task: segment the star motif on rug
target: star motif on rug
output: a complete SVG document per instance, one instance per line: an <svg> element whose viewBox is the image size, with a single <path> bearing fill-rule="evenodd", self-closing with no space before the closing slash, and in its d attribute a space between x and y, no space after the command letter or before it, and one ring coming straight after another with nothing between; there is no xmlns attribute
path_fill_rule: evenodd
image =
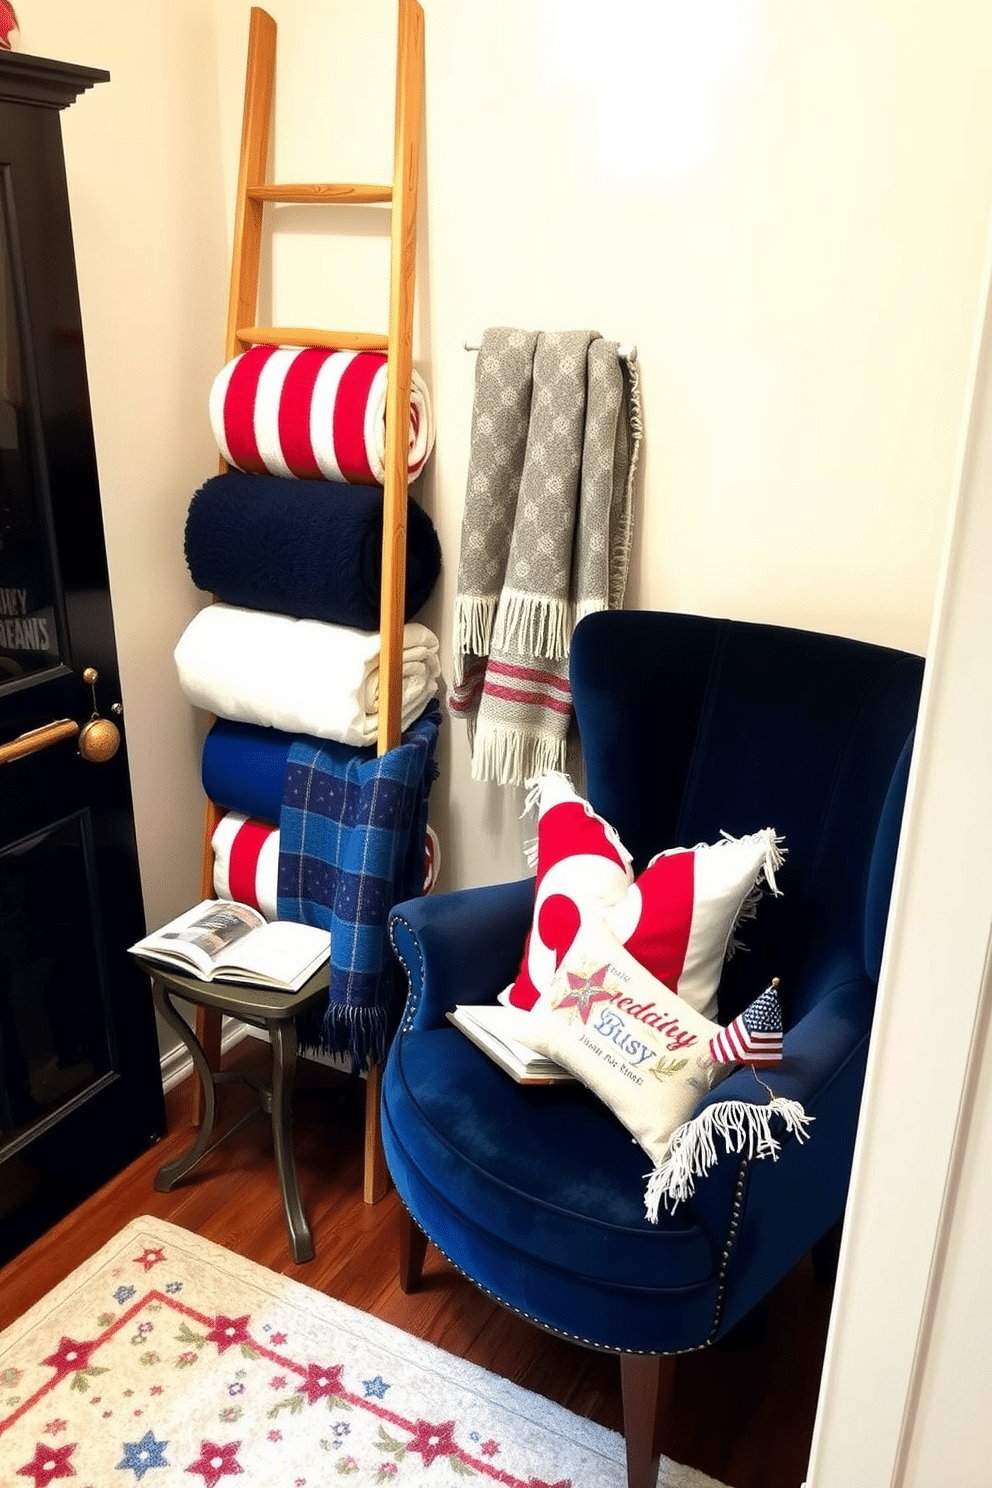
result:
<svg viewBox="0 0 992 1488"><path fill-rule="evenodd" d="M248 1325L250 1321L250 1313L234 1319L224 1315L217 1315L213 1326L206 1336L206 1341L216 1343L219 1353L224 1353L228 1347L238 1344L251 1345L252 1341L248 1332Z"/></svg>
<svg viewBox="0 0 992 1488"><path fill-rule="evenodd" d="M413 1434L407 1445L407 1450L417 1452L422 1456L425 1466L429 1466L437 1457L455 1455L459 1450L453 1438L454 1421L437 1424L420 1419L416 1423Z"/></svg>
<svg viewBox="0 0 992 1488"><path fill-rule="evenodd" d="M185 1469L186 1473L196 1473L201 1475L207 1488L214 1488L222 1477L240 1475L245 1469L235 1460L241 1445L240 1441L220 1445L206 1440L201 1442L200 1456Z"/></svg>
<svg viewBox="0 0 992 1488"><path fill-rule="evenodd" d="M386 1391L391 1387L379 1375L372 1379L363 1381L364 1391L366 1397L374 1397L378 1399L384 1398Z"/></svg>
<svg viewBox="0 0 992 1488"><path fill-rule="evenodd" d="M169 1442L157 1440L150 1429L139 1441L123 1443L123 1458L116 1466L118 1471L132 1471L139 1482L150 1469L170 1466L164 1455Z"/></svg>
<svg viewBox="0 0 992 1488"><path fill-rule="evenodd" d="M312 1406L318 1400L341 1392L341 1382L342 1366L323 1367L311 1363L308 1367L307 1376L300 1385L300 1389Z"/></svg>
<svg viewBox="0 0 992 1488"><path fill-rule="evenodd" d="M90 1355L97 1346L97 1340L82 1342L63 1336L55 1352L41 1361L45 1365L50 1366L56 1370L59 1377L80 1371L87 1367Z"/></svg>
<svg viewBox="0 0 992 1488"><path fill-rule="evenodd" d="M582 976L567 972L567 978L570 990L558 999L556 1007L563 1010L573 1008L577 1009L584 1024L588 1023L589 1012L598 1001L612 1001L614 994L603 987L608 968L602 965L595 972Z"/></svg>
<svg viewBox="0 0 992 1488"><path fill-rule="evenodd" d="M38 1443L32 1460L17 1470L17 1475L33 1479L34 1488L44 1488L54 1480L68 1478L76 1476L75 1470L70 1464L68 1459L75 1450L77 1443L72 1443L56 1449Z"/></svg>
<svg viewBox="0 0 992 1488"><path fill-rule="evenodd" d="M142 1254L134 1258L135 1264L140 1264L146 1273L156 1265L165 1261L164 1248L147 1247Z"/></svg>

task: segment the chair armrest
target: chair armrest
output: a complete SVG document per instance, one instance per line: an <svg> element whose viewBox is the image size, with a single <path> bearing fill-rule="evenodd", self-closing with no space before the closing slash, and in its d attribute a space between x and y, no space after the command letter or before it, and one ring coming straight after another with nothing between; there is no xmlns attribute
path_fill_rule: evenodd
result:
<svg viewBox="0 0 992 1488"><path fill-rule="evenodd" d="M779 1215L788 1214L790 1221L781 1228L793 1229L798 1260L838 1217L845 1201L861 1100L875 988L867 977L844 972L785 1037L783 1062L760 1070L757 1077L776 1095L800 1102L812 1120L806 1141L800 1144L795 1137L784 1136L778 1160L753 1160L742 1200L738 1194L741 1156L721 1151L716 1165L698 1181L688 1206L715 1243L724 1246L735 1209L738 1219L771 1188ZM749 1067L740 1068L708 1094L697 1109L725 1100L766 1101L768 1096Z"/></svg>
<svg viewBox="0 0 992 1488"><path fill-rule="evenodd" d="M446 1012L458 1004L492 1001L517 975L533 913L534 879L527 879L419 898L395 905L389 917L389 935L395 953L408 978L408 995L400 1028L407 1030L443 1026Z"/></svg>

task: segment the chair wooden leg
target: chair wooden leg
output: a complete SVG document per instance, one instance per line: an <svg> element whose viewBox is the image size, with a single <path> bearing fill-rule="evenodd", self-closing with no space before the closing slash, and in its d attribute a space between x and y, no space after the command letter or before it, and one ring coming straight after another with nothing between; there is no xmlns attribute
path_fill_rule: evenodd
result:
<svg viewBox="0 0 992 1488"><path fill-rule="evenodd" d="M372 1063L367 1073L366 1093L364 1172L364 1199L367 1204L377 1204L387 1194L391 1186L391 1181L382 1144L381 1125L381 1103L382 1065Z"/></svg>
<svg viewBox="0 0 992 1488"><path fill-rule="evenodd" d="M660 1460L660 1409L662 1378L669 1379L674 1361L665 1356L622 1353L620 1359L624 1430L626 1449L628 1488L655 1488Z"/></svg>
<svg viewBox="0 0 992 1488"><path fill-rule="evenodd" d="M422 1280L423 1267L428 1243L427 1238L414 1221L406 1208L401 1206L399 1214L400 1260L399 1273L399 1282L403 1293L409 1294L417 1290Z"/></svg>

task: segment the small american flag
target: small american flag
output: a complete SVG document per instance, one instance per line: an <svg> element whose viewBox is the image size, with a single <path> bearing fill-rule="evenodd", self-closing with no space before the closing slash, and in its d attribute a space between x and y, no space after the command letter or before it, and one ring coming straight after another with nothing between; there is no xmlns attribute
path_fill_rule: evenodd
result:
<svg viewBox="0 0 992 1488"><path fill-rule="evenodd" d="M714 1063L744 1063L755 1065L781 1062L783 1051L783 1029L777 977L764 992L732 1022L721 1030L709 1043L709 1054Z"/></svg>

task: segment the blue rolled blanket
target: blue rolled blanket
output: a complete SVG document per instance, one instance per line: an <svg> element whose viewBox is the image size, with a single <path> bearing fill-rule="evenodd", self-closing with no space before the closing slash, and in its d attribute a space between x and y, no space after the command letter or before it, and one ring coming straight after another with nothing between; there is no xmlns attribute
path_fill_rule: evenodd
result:
<svg viewBox="0 0 992 1488"><path fill-rule="evenodd" d="M327 622L366 631L379 630L383 525L383 494L381 488L324 481L289 481L275 476L247 474L234 470L211 478L192 496L185 528L185 557L194 584L230 605ZM436 530L423 508L410 498L407 513L405 620L409 621L426 603L440 574L441 550Z"/></svg>
<svg viewBox="0 0 992 1488"><path fill-rule="evenodd" d="M294 742L294 735L259 725L217 718L205 738L201 758L201 777L204 791L208 799L220 807L271 822L278 822L290 749Z"/></svg>

